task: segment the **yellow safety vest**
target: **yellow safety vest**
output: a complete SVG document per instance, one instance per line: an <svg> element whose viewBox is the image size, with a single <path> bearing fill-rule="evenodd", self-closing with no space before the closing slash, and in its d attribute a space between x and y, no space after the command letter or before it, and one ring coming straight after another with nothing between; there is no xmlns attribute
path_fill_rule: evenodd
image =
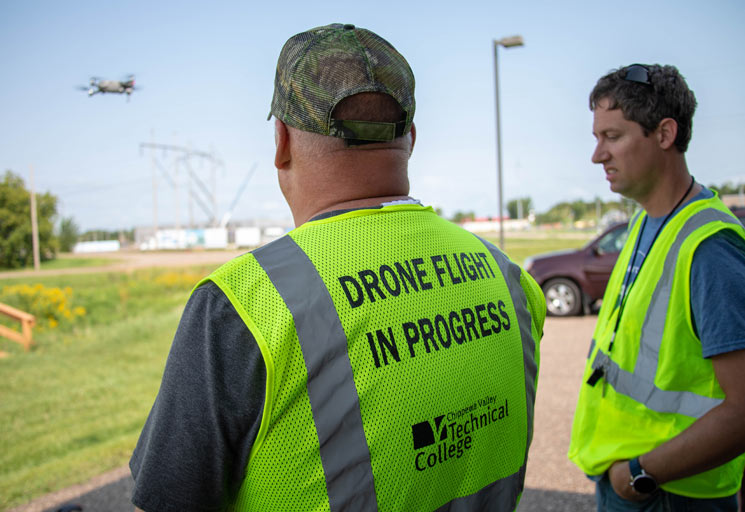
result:
<svg viewBox="0 0 745 512"><path fill-rule="evenodd" d="M716 378L711 361L702 357L701 344L693 329L690 305L690 271L694 252L701 242L720 230L731 229L745 239L745 229L716 196L709 199L692 202L675 215L662 230L650 251L628 295L613 346L609 349L619 309L616 305L622 284L641 226L643 215L639 215L630 227L630 233L609 281L590 350L574 419L569 456L587 475L602 475L615 460L630 459L648 452L680 433L723 400L724 394ZM741 456L728 463L697 475L665 483L661 487L666 491L694 498L711 498L729 496L738 491L743 474L745 456ZM595 385L587 384L588 379L596 372L603 375Z"/></svg>
<svg viewBox="0 0 745 512"><path fill-rule="evenodd" d="M208 278L223 290L255 338L267 369L265 404L260 429L249 458L245 478L233 510L250 511L308 510L401 511L433 510L452 502L468 509L514 510L521 495L532 428L540 335L545 314L545 300L535 281L492 245L442 219L430 209L417 205L396 205L375 209L362 209L306 223L280 239L224 265Z"/></svg>

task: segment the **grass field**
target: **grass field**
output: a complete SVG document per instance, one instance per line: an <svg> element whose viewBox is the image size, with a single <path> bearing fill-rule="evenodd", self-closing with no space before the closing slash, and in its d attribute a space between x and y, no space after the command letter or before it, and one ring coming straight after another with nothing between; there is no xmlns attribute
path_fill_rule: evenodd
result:
<svg viewBox="0 0 745 512"><path fill-rule="evenodd" d="M0 301L8 301L2 294L3 289L19 285L40 285L45 291L69 287L65 309L84 308L85 314L69 319L61 318L56 328L43 321L34 331L35 348L27 354L9 340L0 338L0 349L11 354L0 363L0 511L24 503L45 493L88 480L93 476L127 463L156 394L171 341L190 290L199 278L211 271L210 266L177 270L149 269L131 272L70 275L29 279L12 278L0 281ZM505 250L520 265L527 256L541 252L581 246L585 240L555 238L539 239L506 239Z"/></svg>
<svg viewBox="0 0 745 512"><path fill-rule="evenodd" d="M40 267L43 270L50 270L71 268L88 267L108 265L115 263L120 260L110 258L78 257L63 255L66 257L59 257L52 260L41 262ZM27 268L15 269L18 271L29 270L33 267Z"/></svg>
<svg viewBox="0 0 745 512"><path fill-rule="evenodd" d="M575 237L567 238L554 237L550 238L506 238L504 252L516 263L522 266L526 258L533 255L546 252L583 247L594 235L594 233L588 233L586 238L579 238ZM488 236L484 237L498 246L498 237Z"/></svg>
<svg viewBox="0 0 745 512"><path fill-rule="evenodd" d="M85 307L85 314L69 324L62 321L54 328L42 321L42 327L34 330L35 348L26 354L19 346L5 339L0 339L0 349L11 354L0 363L0 510L29 501L38 495L80 482L127 462L156 393L171 340L190 289L210 268L171 271L151 269L129 273L85 274L34 279L34 285L41 284L46 290L69 287L71 291L71 307ZM19 284L20 280L8 279L0 283L0 289Z"/></svg>

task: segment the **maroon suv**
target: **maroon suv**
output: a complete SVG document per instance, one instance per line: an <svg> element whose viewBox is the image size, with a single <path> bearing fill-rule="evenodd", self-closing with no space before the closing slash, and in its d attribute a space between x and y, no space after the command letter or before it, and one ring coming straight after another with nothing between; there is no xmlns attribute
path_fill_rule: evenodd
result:
<svg viewBox="0 0 745 512"><path fill-rule="evenodd" d="M598 300L602 299L612 270L626 239L627 223L620 223L609 228L581 249L561 251L538 255L526 259L524 266L536 280L543 290L546 297L548 313L553 316L566 316L590 313ZM745 226L745 208L733 208L733 212Z"/></svg>

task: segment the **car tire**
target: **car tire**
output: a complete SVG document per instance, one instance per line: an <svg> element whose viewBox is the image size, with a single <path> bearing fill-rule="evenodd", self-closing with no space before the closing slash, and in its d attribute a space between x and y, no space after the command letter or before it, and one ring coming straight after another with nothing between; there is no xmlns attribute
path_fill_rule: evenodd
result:
<svg viewBox="0 0 745 512"><path fill-rule="evenodd" d="M547 313L551 316L563 317L568 316L577 316L582 310L582 296L579 287L571 280L564 278L555 278L547 281L542 287L546 299L547 307Z"/></svg>

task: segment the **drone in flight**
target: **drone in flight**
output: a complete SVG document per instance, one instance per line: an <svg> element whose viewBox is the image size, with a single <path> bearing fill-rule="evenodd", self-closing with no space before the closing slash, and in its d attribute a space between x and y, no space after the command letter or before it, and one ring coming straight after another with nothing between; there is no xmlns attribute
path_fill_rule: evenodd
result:
<svg viewBox="0 0 745 512"><path fill-rule="evenodd" d="M135 79L134 75L129 75L125 80L103 80L97 77L90 77L89 86L80 86L79 89L82 90L87 91L89 97L99 93L107 93L126 94L128 99L133 91L135 90Z"/></svg>

